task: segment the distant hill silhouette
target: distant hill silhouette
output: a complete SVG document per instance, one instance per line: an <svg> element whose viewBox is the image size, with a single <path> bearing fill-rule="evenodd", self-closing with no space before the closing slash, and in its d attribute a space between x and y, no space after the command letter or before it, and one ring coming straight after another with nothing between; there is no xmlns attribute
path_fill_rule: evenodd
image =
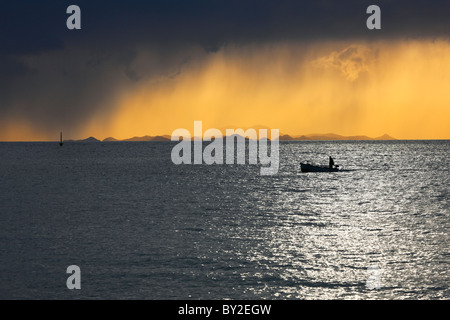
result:
<svg viewBox="0 0 450 320"><path fill-rule="evenodd" d="M101 141L93 137L89 137L89 138L78 140L65 140L65 142L99 142Z"/></svg>
<svg viewBox="0 0 450 320"><path fill-rule="evenodd" d="M280 141L291 141L295 140L292 136L285 134L284 135L280 135L279 138Z"/></svg>
<svg viewBox="0 0 450 320"><path fill-rule="evenodd" d="M102 141L107 142L113 142L120 141L112 137L107 137L109 138L106 138Z"/></svg>
<svg viewBox="0 0 450 320"><path fill-rule="evenodd" d="M325 134L292 135L284 134L279 135L279 141L345 141L349 141L353 140L362 141L366 140L370 141L377 140L397 140L387 134L385 134L379 137L372 138L364 135L348 136L344 136L332 133L327 133ZM131 138L120 140L110 137L104 139L103 142L115 142L119 141L132 142L155 141L171 141L171 135L165 135L149 136L147 135L139 137L137 136ZM99 142L101 141L93 137L89 137L89 138L81 140L67 140L65 141L86 142ZM193 137L190 139L194 140L201 139L200 137ZM240 135L234 134L231 136L237 137ZM245 139L248 140L247 136Z"/></svg>
<svg viewBox="0 0 450 320"><path fill-rule="evenodd" d="M106 142L124 141L133 142L154 141L170 141L171 139L170 140L171 137L167 135L163 135L151 136L146 135L146 136L139 137L137 136L131 138L120 140L116 139L112 137L107 138L102 141Z"/></svg>
<svg viewBox="0 0 450 320"><path fill-rule="evenodd" d="M290 137L291 136L285 135L283 136L285 140L294 140L307 141L311 141L336 140L334 141L343 140L396 140L396 139L386 134L383 135L379 137L373 138L364 135L350 136L344 136L336 134L330 133L326 133L328 134L313 134L297 136ZM280 140L282 140L281 138L280 136ZM288 139L289 136L290 139Z"/></svg>

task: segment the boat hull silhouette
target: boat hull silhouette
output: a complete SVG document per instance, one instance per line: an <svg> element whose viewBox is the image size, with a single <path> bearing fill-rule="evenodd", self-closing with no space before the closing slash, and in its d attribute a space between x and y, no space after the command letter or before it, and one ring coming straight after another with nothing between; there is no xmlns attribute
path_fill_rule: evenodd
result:
<svg viewBox="0 0 450 320"><path fill-rule="evenodd" d="M300 163L302 173L303 172L338 172L339 170L339 168L335 167L330 168L329 166L322 166L314 165L306 163Z"/></svg>

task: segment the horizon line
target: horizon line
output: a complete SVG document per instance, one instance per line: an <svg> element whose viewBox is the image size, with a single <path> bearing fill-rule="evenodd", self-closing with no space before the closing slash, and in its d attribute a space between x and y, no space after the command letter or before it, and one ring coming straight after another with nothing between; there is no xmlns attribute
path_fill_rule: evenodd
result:
<svg viewBox="0 0 450 320"><path fill-rule="evenodd" d="M449 141L450 138L407 138L403 139L349 139L328 139L302 140L298 139L286 140L280 140L278 141L288 142L293 141L304 142L339 141ZM0 140L0 143L59 143L59 140ZM158 140L131 141L126 139L122 140L117 139L116 141L108 141L96 139L96 141L91 141L91 142L98 143L131 142L178 142L182 140L177 141L165 140L164 141ZM63 140L63 142L73 143L85 142L89 142L87 139L69 139L67 140ZM208 140L204 142L209 142Z"/></svg>
<svg viewBox="0 0 450 320"><path fill-rule="evenodd" d="M397 138L393 137L388 134L384 134L381 136L373 138L365 135L353 135L347 136L331 133L324 134L302 134L298 135L280 134L278 141L443 141L450 140L450 138ZM130 138L121 139L117 139L111 136L102 139L98 139L93 136L82 139L65 139L64 142L87 142L88 139L92 142L165 142L167 141L174 142L178 141L171 141L171 135L165 134L160 135L152 135L134 136ZM59 142L59 140L0 140L1 143L16 142ZM145 137L152 138L163 138L166 140L136 140ZM198 136L191 135L192 142L197 138L204 138ZM281 139L279 138L285 136L289 136L289 139ZM331 139L327 139L327 136L335 136ZM266 137L265 137L255 139L260 140L264 138L270 139ZM378 139L386 136L388 137L385 139ZM242 136L248 140L250 139L246 136ZM223 139L229 136L223 135ZM239 135L235 133L234 135ZM351 139L356 138L358 139Z"/></svg>
<svg viewBox="0 0 450 320"><path fill-rule="evenodd" d="M281 141L387 141L391 140L410 141L443 141L450 140L450 137L440 138L435 137L427 138L415 138L411 137L405 138L396 138L387 133L373 137L363 134L358 134L344 135L331 132L323 133L293 134L282 132L278 129L278 140ZM145 134L141 136L135 135L131 137L120 139L115 138L112 136L108 136L102 139L99 139L94 136L90 136L87 138L80 138L76 139L72 138L63 140L67 142L86 142L90 141L95 142L130 142L163 141L171 141L172 136L175 132L173 130L172 135L166 134L157 134L153 135ZM249 127L238 127L234 126L234 133L231 135L235 135L243 137L247 140L260 140L264 138L271 140L269 137L272 132L270 127L258 125L257 128ZM204 131L199 135L195 135L196 132L190 135L191 141L196 141L214 137L212 134L206 136ZM55 142L59 141L58 139L52 140L42 139L44 140L0 140L0 142ZM227 138L226 129L219 129L223 138ZM267 130L265 134L257 131L260 126ZM249 136L256 132L256 139L251 139ZM183 140L177 134L178 140L173 140L174 142ZM238 134L236 130L243 130L243 134ZM255 132L245 135L249 129ZM62 131L60 131L61 137L62 138Z"/></svg>

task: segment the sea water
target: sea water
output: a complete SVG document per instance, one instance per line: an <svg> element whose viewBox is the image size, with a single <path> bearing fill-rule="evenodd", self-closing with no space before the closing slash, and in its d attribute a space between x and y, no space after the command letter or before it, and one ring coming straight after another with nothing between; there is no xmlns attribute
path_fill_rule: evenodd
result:
<svg viewBox="0 0 450 320"><path fill-rule="evenodd" d="M354 141L338 142L280 142L280 166L277 176L261 176L258 165L174 165L171 160L172 142L145 142L65 143L62 148L56 143L0 143L0 299L446 299L450 298L449 281L449 229L450 141ZM300 173L300 161L310 160L326 165L331 155L343 170L331 173ZM78 265L81 271L81 290L69 290L66 285L67 266Z"/></svg>

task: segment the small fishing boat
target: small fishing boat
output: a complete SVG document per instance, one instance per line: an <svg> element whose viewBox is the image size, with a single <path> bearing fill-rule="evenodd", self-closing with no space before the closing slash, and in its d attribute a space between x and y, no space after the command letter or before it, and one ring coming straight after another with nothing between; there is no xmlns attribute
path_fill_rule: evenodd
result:
<svg viewBox="0 0 450 320"><path fill-rule="evenodd" d="M300 163L302 173L303 172L335 172L339 171L339 165L335 165L333 159L330 155L329 160L329 165L327 166L322 166L313 164L309 162L304 163Z"/></svg>
<svg viewBox="0 0 450 320"><path fill-rule="evenodd" d="M302 173L303 172L338 172L339 170L338 166L334 166L330 168L329 166L323 166L315 165L308 163L300 163Z"/></svg>

